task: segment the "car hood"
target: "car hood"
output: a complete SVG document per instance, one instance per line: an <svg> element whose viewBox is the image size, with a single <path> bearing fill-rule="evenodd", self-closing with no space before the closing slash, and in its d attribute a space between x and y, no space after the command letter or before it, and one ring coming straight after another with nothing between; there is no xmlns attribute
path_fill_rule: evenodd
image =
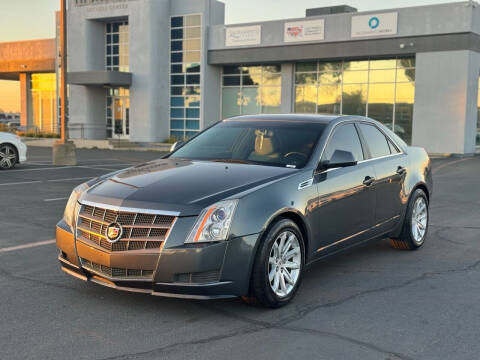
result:
<svg viewBox="0 0 480 360"><path fill-rule="evenodd" d="M198 161L174 159L161 159L127 169L116 173L110 177L96 184L83 194L80 201L89 201L116 207L139 208L177 212L181 216L191 216L198 215L201 210L215 202L245 191L294 174L299 170L278 167L205 161Z"/></svg>
<svg viewBox="0 0 480 360"><path fill-rule="evenodd" d="M13 141L18 142L19 140L18 136L14 134L6 132L0 132L0 139L3 139L7 141Z"/></svg>

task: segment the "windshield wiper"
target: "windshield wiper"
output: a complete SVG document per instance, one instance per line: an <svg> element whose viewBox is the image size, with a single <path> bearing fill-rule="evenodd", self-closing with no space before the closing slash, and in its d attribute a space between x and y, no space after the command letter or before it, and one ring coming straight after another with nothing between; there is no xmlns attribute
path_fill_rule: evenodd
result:
<svg viewBox="0 0 480 360"><path fill-rule="evenodd" d="M242 164L254 164L253 162L245 160L233 159L208 159L208 161L217 162L233 163Z"/></svg>

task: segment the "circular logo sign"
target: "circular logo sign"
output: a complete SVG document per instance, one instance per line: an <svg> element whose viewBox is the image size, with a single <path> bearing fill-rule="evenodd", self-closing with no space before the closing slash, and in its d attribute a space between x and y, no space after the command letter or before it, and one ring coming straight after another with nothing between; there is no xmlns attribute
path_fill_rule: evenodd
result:
<svg viewBox="0 0 480 360"><path fill-rule="evenodd" d="M113 223L109 225L108 226L105 234L107 239L110 243L114 243L120 240L121 237L123 233L123 229L121 225L118 223Z"/></svg>
<svg viewBox="0 0 480 360"><path fill-rule="evenodd" d="M371 29L375 29L379 26L380 22L378 18L379 17L372 17L371 19L370 17L368 24Z"/></svg>

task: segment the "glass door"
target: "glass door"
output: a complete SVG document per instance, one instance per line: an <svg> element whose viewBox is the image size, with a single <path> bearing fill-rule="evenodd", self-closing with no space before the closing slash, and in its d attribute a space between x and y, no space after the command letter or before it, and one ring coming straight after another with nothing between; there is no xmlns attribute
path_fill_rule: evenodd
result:
<svg viewBox="0 0 480 360"><path fill-rule="evenodd" d="M128 89L118 88L114 89L108 89L106 106L107 128L107 138L116 139L129 139L129 96Z"/></svg>

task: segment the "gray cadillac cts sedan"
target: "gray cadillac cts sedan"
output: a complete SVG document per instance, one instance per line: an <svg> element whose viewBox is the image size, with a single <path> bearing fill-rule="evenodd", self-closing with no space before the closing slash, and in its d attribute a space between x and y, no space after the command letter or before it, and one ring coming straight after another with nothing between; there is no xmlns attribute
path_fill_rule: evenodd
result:
<svg viewBox="0 0 480 360"><path fill-rule="evenodd" d="M166 296L193 298L212 298L242 296L248 301L255 299L265 306L278 307L286 304L294 297L300 285L305 267L326 256L370 240L389 238L394 248L412 250L422 247L427 234L429 218L429 201L432 191L432 177L429 157L423 149L408 146L390 130L374 120L355 116L284 115L256 115L238 117L221 121L175 149L163 158L94 179L75 188L68 202L63 219L57 225L57 245L60 250L59 260L64 271L78 278L117 289Z"/></svg>

